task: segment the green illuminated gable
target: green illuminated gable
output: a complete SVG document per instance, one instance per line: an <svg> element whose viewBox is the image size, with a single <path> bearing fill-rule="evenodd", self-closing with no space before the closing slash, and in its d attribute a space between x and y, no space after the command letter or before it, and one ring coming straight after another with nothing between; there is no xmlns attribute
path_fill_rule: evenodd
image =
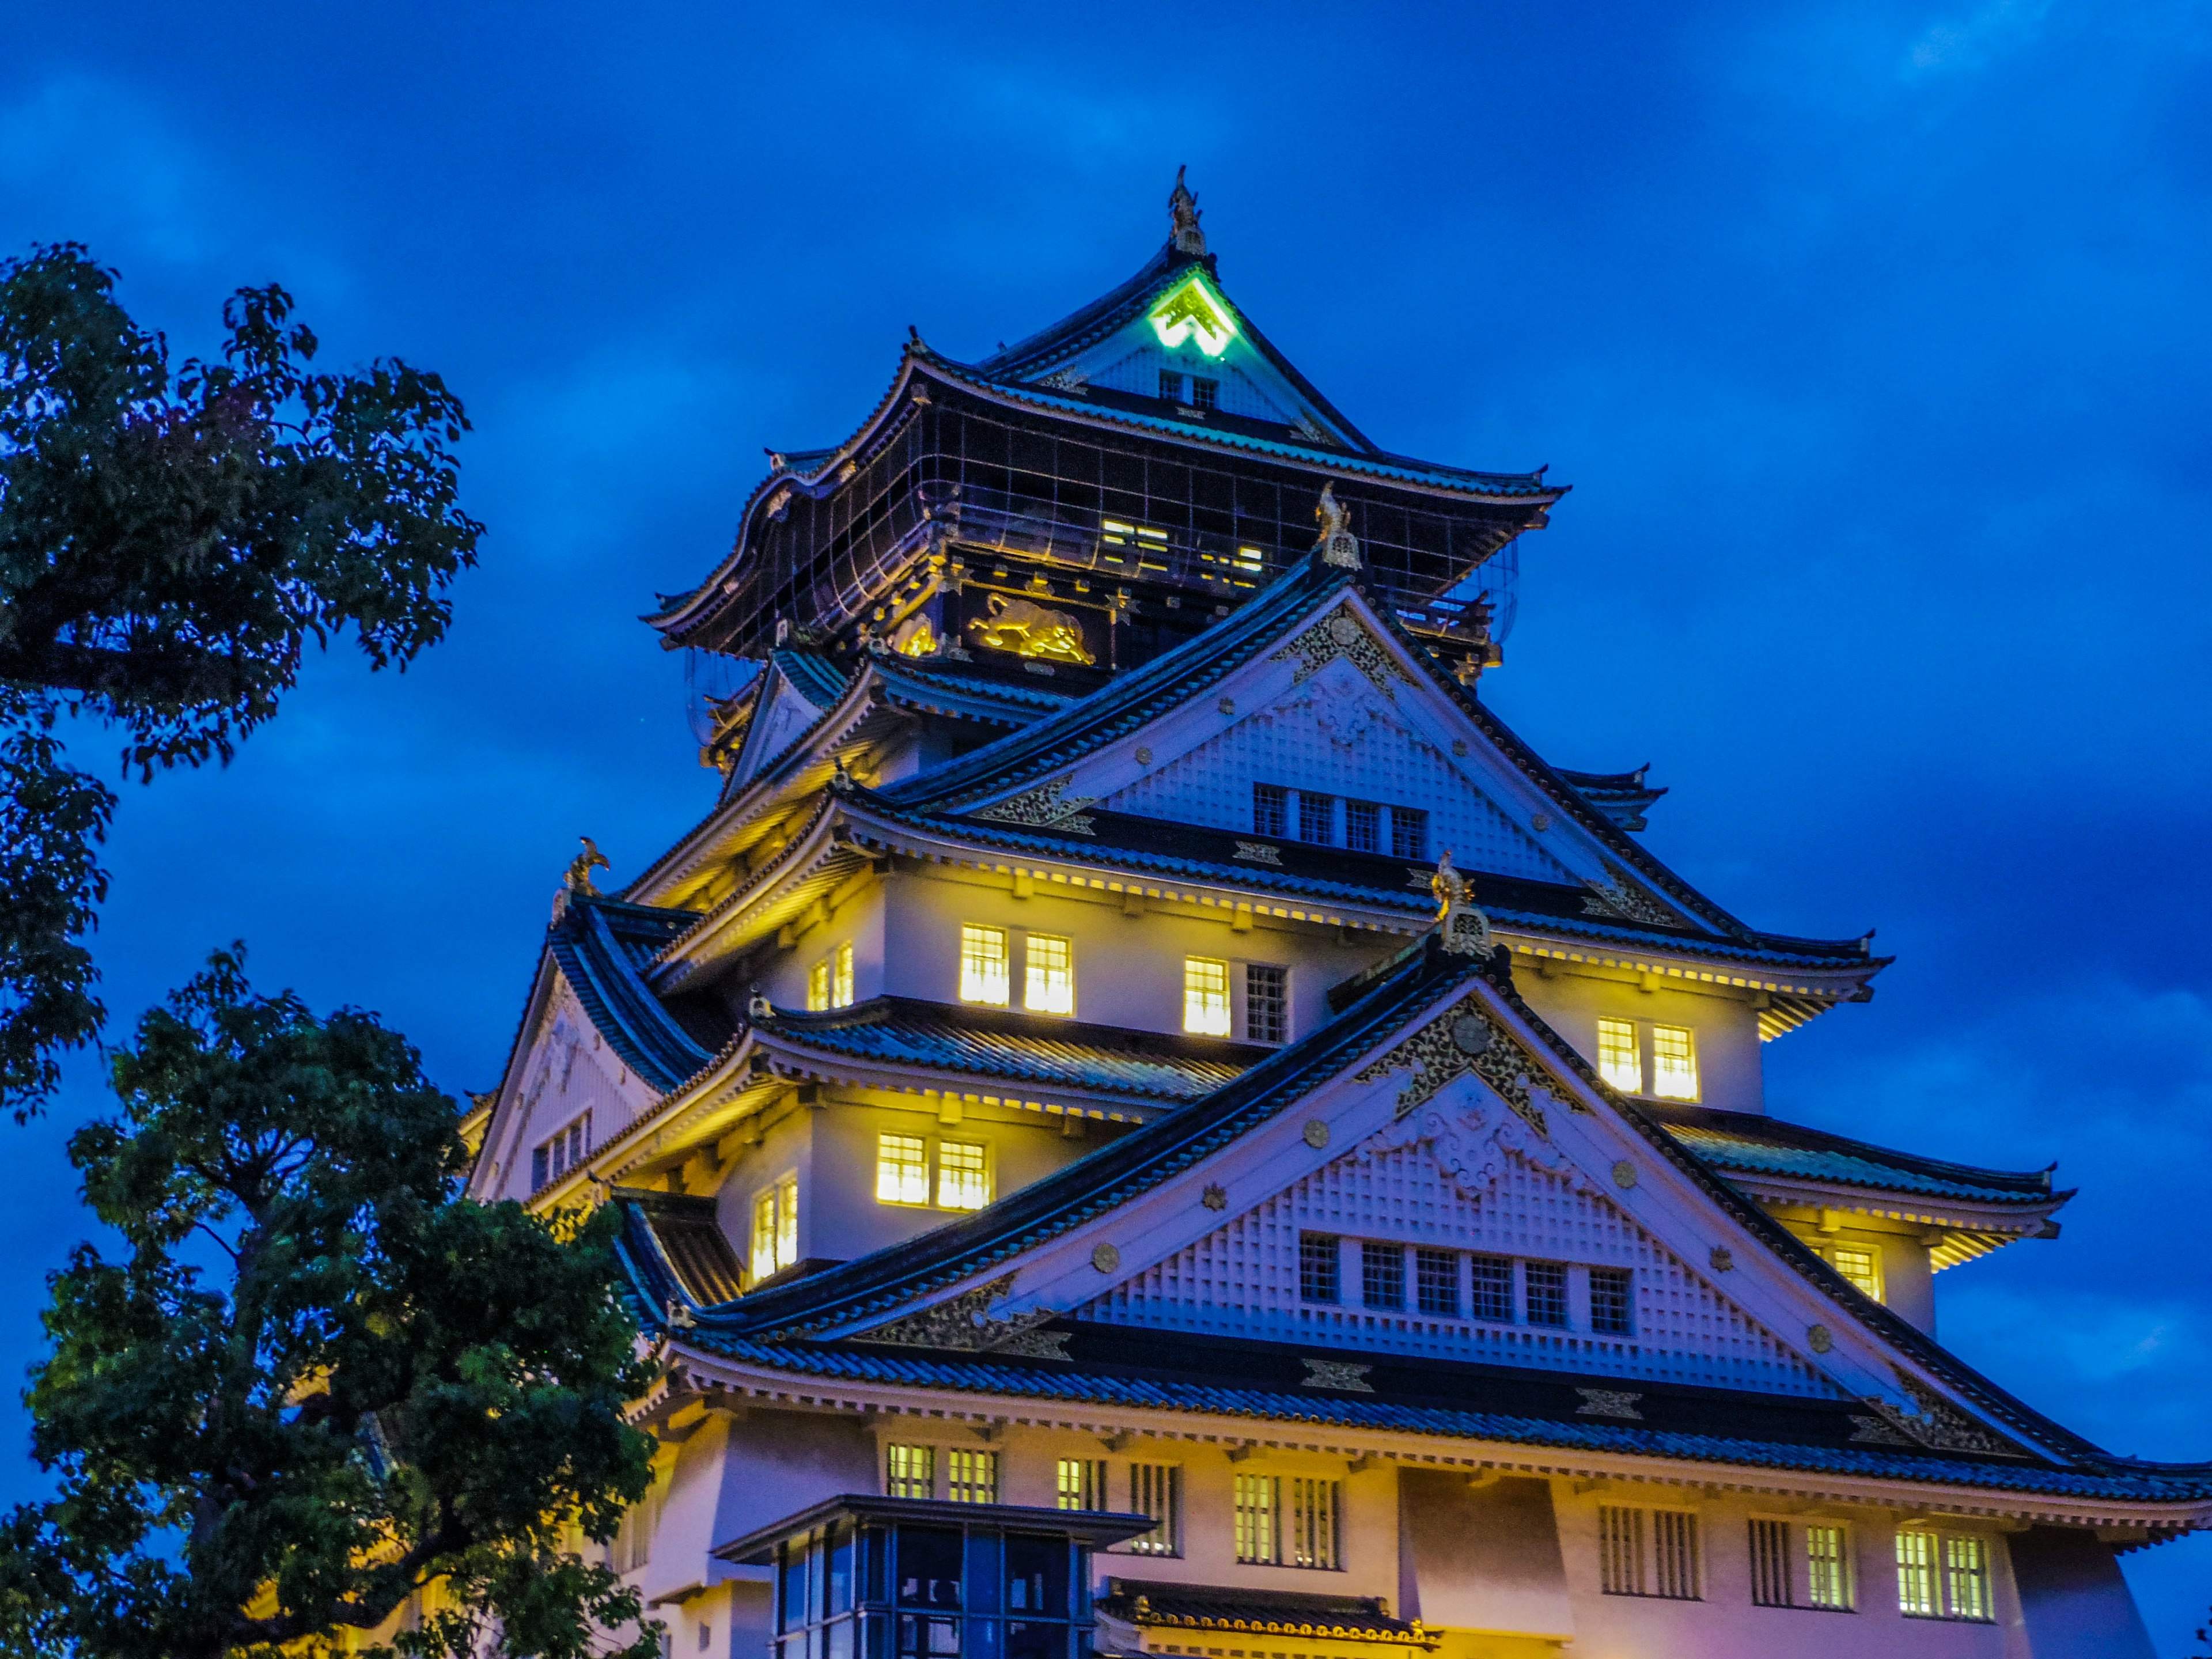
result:
<svg viewBox="0 0 2212 1659"><path fill-rule="evenodd" d="M1220 358L1239 332L1226 307L1200 271L1193 270L1182 283L1170 290L1148 313L1148 319L1162 345L1171 349L1193 341L1208 358Z"/></svg>

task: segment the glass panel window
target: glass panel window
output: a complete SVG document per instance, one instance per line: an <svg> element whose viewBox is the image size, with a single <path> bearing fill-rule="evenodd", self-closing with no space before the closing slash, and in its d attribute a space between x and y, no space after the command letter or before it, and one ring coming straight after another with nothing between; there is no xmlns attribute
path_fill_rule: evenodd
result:
<svg viewBox="0 0 2212 1659"><path fill-rule="evenodd" d="M808 972L806 999L806 1006L809 1012L824 1012L830 1006L831 982L831 963L826 958L812 964Z"/></svg>
<svg viewBox="0 0 2212 1659"><path fill-rule="evenodd" d="M1792 1605L1792 1563L1787 1522L1754 1519L1748 1523L1752 1578L1752 1602L1758 1606L1786 1607Z"/></svg>
<svg viewBox="0 0 2212 1659"><path fill-rule="evenodd" d="M1633 1328L1632 1274L1628 1269L1594 1267L1589 1272L1591 1330L1607 1334L1631 1334Z"/></svg>
<svg viewBox="0 0 2212 1659"><path fill-rule="evenodd" d="M1228 991L1229 965L1225 960L1193 957L1185 959L1184 1030L1192 1033L1223 1036L1231 1036L1231 1019Z"/></svg>
<svg viewBox="0 0 2212 1659"><path fill-rule="evenodd" d="M1393 806L1389 811L1392 856L1424 860L1429 857L1428 813L1417 809Z"/></svg>
<svg viewBox="0 0 2212 1659"><path fill-rule="evenodd" d="M1334 1569L1340 1565L1338 1546L1340 1483L1327 1480L1293 1478L1284 1483L1288 1486L1289 1528L1283 1558L1285 1564L1304 1568Z"/></svg>
<svg viewBox="0 0 2212 1659"><path fill-rule="evenodd" d="M1510 1259L1477 1255L1470 1258L1473 1317L1498 1322L1510 1322L1514 1319L1513 1292L1513 1265Z"/></svg>
<svg viewBox="0 0 2212 1659"><path fill-rule="evenodd" d="M1287 834L1288 815L1288 791L1281 787L1255 784L1253 794L1253 830L1259 835L1280 837Z"/></svg>
<svg viewBox="0 0 2212 1659"><path fill-rule="evenodd" d="M1057 1459L1056 1506L1063 1510L1088 1510L1109 1509L1105 1498L1107 1466L1103 1460L1081 1459Z"/></svg>
<svg viewBox="0 0 2212 1659"><path fill-rule="evenodd" d="M1419 1313L1457 1318L1460 1312L1457 1255L1452 1251L1423 1248L1415 1251L1417 1304Z"/></svg>
<svg viewBox="0 0 2212 1659"><path fill-rule="evenodd" d="M1850 1610L1853 1605L1847 1530L1840 1525L1816 1523L1804 1527L1807 1603L1813 1607L1836 1610Z"/></svg>
<svg viewBox="0 0 2212 1659"><path fill-rule="evenodd" d="M1899 1611L1906 1616L1931 1618L1941 1616L1937 1591L1936 1565L1936 1534L1919 1529L1899 1530L1895 1539Z"/></svg>
<svg viewBox="0 0 2212 1659"><path fill-rule="evenodd" d="M961 932L960 998L964 1001L1001 1006L1008 1006L1010 994L1007 935L1003 928L971 924L963 925Z"/></svg>
<svg viewBox="0 0 2212 1659"><path fill-rule="evenodd" d="M1363 1304L1370 1309L1401 1310L1405 1304L1405 1252L1401 1245L1366 1241L1361 1244Z"/></svg>
<svg viewBox="0 0 2212 1659"><path fill-rule="evenodd" d="M1602 1079L1614 1088L1626 1093L1641 1093L1644 1086L1641 1060L1636 1024L1629 1020L1603 1018L1597 1021L1598 1050L1598 1068Z"/></svg>
<svg viewBox="0 0 2212 1659"><path fill-rule="evenodd" d="M1027 937L1024 1006L1029 1011L1070 1016L1074 1011L1072 939L1066 937L1032 933Z"/></svg>
<svg viewBox="0 0 2212 1659"><path fill-rule="evenodd" d="M1832 1249L1830 1259L1839 1275L1868 1297L1877 1301L1883 1300L1883 1287L1879 1253L1871 1248L1839 1245Z"/></svg>
<svg viewBox="0 0 2212 1659"><path fill-rule="evenodd" d="M1218 408L1219 384L1218 380L1194 375L1191 381L1191 404L1199 410L1211 411Z"/></svg>
<svg viewBox="0 0 2212 1659"><path fill-rule="evenodd" d="M890 1444L886 1446L885 1492L889 1497L928 1498L934 1498L934 1448L927 1445Z"/></svg>
<svg viewBox="0 0 2212 1659"><path fill-rule="evenodd" d="M1124 1547L1132 1553L1163 1556L1181 1555L1181 1467L1174 1465L1133 1463L1130 1467L1129 1511L1152 1516L1157 1523L1152 1530L1132 1540Z"/></svg>
<svg viewBox="0 0 2212 1659"><path fill-rule="evenodd" d="M991 1183L985 1145L945 1140L939 1146L938 1205L945 1209L978 1210L991 1202Z"/></svg>
<svg viewBox="0 0 2212 1659"><path fill-rule="evenodd" d="M1693 1033L1686 1028L1661 1024L1652 1027L1653 1094L1662 1098L1696 1101L1698 1097L1698 1084Z"/></svg>
<svg viewBox="0 0 2212 1659"><path fill-rule="evenodd" d="M1273 1564L1279 1559L1279 1478L1270 1475L1239 1474L1235 1477L1235 1546L1237 1562L1248 1564Z"/></svg>
<svg viewBox="0 0 2212 1659"><path fill-rule="evenodd" d="M1334 1304L1340 1300L1340 1240L1336 1236L1307 1233L1300 1237L1300 1295L1303 1301Z"/></svg>
<svg viewBox="0 0 2212 1659"><path fill-rule="evenodd" d="M879 1136L876 1194L878 1202L921 1206L928 1202L929 1182L926 1145L921 1136L882 1133Z"/></svg>
<svg viewBox="0 0 2212 1659"><path fill-rule="evenodd" d="M1246 1036L1254 1042L1279 1043L1287 1040L1287 1008L1286 969L1281 966L1252 963L1245 967Z"/></svg>
<svg viewBox="0 0 2212 1659"><path fill-rule="evenodd" d="M836 1009L852 1006L855 999L854 945L848 941L838 945L834 956L830 985L830 1006Z"/></svg>
<svg viewBox="0 0 2212 1659"><path fill-rule="evenodd" d="M999 1454L992 1449L951 1448L947 1459L947 1498L955 1503L992 1504L997 1503Z"/></svg>
<svg viewBox="0 0 2212 1659"><path fill-rule="evenodd" d="M1352 851L1375 854L1382 850L1380 839L1381 810L1376 803L1349 799L1345 802L1346 847Z"/></svg>
<svg viewBox="0 0 2212 1659"><path fill-rule="evenodd" d="M1567 1273L1565 1264L1534 1261L1524 1264L1527 1322L1533 1325L1562 1328L1568 1325Z"/></svg>
<svg viewBox="0 0 2212 1659"><path fill-rule="evenodd" d="M1952 1619L1985 1621L1991 1620L1987 1543L1978 1536L1947 1535L1942 1538L1944 1607L1945 1615Z"/></svg>
<svg viewBox="0 0 2212 1659"><path fill-rule="evenodd" d="M1325 845L1333 843L1334 837L1335 797L1302 791L1298 793L1298 839L1305 842Z"/></svg>
<svg viewBox="0 0 2212 1659"><path fill-rule="evenodd" d="M1183 397L1182 374L1176 371L1161 370L1158 374L1158 396L1164 400L1181 402Z"/></svg>
<svg viewBox="0 0 2212 1659"><path fill-rule="evenodd" d="M751 1278L757 1283L797 1261L798 1231L795 1174L787 1175L757 1194L754 1200L750 1256Z"/></svg>

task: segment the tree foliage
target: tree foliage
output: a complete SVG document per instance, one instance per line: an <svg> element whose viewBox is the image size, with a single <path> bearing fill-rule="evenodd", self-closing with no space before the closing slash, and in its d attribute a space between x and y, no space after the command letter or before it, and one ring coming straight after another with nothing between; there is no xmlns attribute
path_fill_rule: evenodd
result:
<svg viewBox="0 0 2212 1659"><path fill-rule="evenodd" d="M55 1500L16 1510L0 1540L0 1651L81 1654L86 1659L196 1659L323 1647L341 1626L372 1630L434 1580L446 1592L395 1647L425 1659L492 1650L571 1659L602 1652L592 1633L638 1622L636 1594L573 1547L580 1536L605 1541L647 1485L651 1438L625 1424L620 1408L647 1386L631 1321L617 1300L611 1210L556 1222L458 1196L466 1158L453 1103L424 1082L415 1050L368 1013L343 1010L319 1019L295 996L252 994L238 954L222 952L112 1060L122 1115L80 1129L70 1146L91 1206L122 1241L114 1260L86 1243L51 1280L50 1356L31 1373L34 1455L60 1482ZM621 1659L651 1659L658 1627L641 1626Z"/></svg>
<svg viewBox="0 0 2212 1659"><path fill-rule="evenodd" d="M189 359L172 371L166 339L137 325L114 297L115 274L68 243L0 262L0 785L7 788L0 890L0 1099L22 1117L54 1084L56 1050L89 1040L102 1018L82 938L94 922L103 885L94 853L115 803L104 787L64 763L54 736L57 710L76 709L122 729L125 767L139 774L231 756L239 739L272 715L297 677L304 649L350 629L374 666L403 665L445 633L447 585L473 559L481 526L459 509L452 445L467 427L462 406L437 376L387 359L347 375L313 371L317 343L280 287L239 289L222 311L228 337L220 362Z"/></svg>

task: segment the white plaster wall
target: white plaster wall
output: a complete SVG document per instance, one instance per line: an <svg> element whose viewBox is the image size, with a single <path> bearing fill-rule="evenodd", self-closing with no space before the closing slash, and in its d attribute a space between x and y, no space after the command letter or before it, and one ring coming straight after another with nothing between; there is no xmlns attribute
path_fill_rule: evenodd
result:
<svg viewBox="0 0 2212 1659"><path fill-rule="evenodd" d="M1647 1060L1650 1053L1649 1025L1655 1022L1685 1026L1695 1032L1702 1105L1733 1111L1764 1113L1762 1064L1756 1012L1740 993L1724 994L1685 988L1668 980L1647 992L1632 981L1609 979L1556 968L1553 977L1544 978L1527 956L1515 956L1513 982L1526 1001L1594 1066L1597 1057L1597 1021L1601 1016L1638 1021Z"/></svg>

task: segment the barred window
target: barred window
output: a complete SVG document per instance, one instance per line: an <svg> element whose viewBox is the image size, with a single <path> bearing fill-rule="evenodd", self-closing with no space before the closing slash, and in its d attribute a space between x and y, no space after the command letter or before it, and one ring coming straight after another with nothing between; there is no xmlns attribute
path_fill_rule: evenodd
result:
<svg viewBox="0 0 2212 1659"><path fill-rule="evenodd" d="M1417 809L1393 806L1389 811L1392 856L1424 860L1429 857L1428 813Z"/></svg>
<svg viewBox="0 0 2212 1659"><path fill-rule="evenodd" d="M1335 797L1302 791L1298 793L1298 839L1308 843L1326 845L1334 842Z"/></svg>
<svg viewBox="0 0 2212 1659"><path fill-rule="evenodd" d="M1883 1300L1883 1285L1879 1254L1871 1248L1838 1245L1830 1252L1830 1259L1838 1274L1865 1295L1877 1301Z"/></svg>
<svg viewBox="0 0 2212 1659"><path fill-rule="evenodd" d="M1024 1006L1030 1011L1070 1016L1074 1011L1072 939L1067 937L1031 933L1027 938Z"/></svg>
<svg viewBox="0 0 2212 1659"><path fill-rule="evenodd" d="M1416 1251L1416 1294L1419 1311L1425 1315L1457 1317L1460 1312L1458 1258L1455 1252L1422 1247Z"/></svg>
<svg viewBox="0 0 2212 1659"><path fill-rule="evenodd" d="M1635 1508L1606 1505L1600 1508L1601 1583L1603 1594L1618 1595L1642 1595L1646 1594L1645 1511Z"/></svg>
<svg viewBox="0 0 2212 1659"><path fill-rule="evenodd" d="M1349 799L1345 802L1346 846L1349 851L1373 854L1381 852L1380 836L1381 811L1376 803Z"/></svg>
<svg viewBox="0 0 2212 1659"><path fill-rule="evenodd" d="M795 1174L787 1174L757 1194L754 1201L750 1256L751 1277L756 1283L793 1264L798 1260L798 1225Z"/></svg>
<svg viewBox="0 0 2212 1659"><path fill-rule="evenodd" d="M1589 1272L1591 1330L1609 1334L1631 1334L1633 1329L1632 1276L1631 1270L1594 1267Z"/></svg>
<svg viewBox="0 0 2212 1659"><path fill-rule="evenodd" d="M1405 1304L1405 1255L1403 1247L1390 1243L1364 1242L1361 1246L1362 1267L1362 1302L1365 1307L1381 1310L1401 1310Z"/></svg>
<svg viewBox="0 0 2212 1659"><path fill-rule="evenodd" d="M1234 1547L1238 1563L1273 1565L1279 1559L1279 1479L1276 1476L1240 1474L1235 1477Z"/></svg>
<svg viewBox="0 0 2212 1659"><path fill-rule="evenodd" d="M1279 1043L1287 1040L1286 969L1280 966L1255 963L1245 966L1246 1036L1254 1042Z"/></svg>
<svg viewBox="0 0 2212 1659"><path fill-rule="evenodd" d="M1899 1609L1905 1616L1986 1622L1992 1619L1988 1544L1981 1536L1912 1528L1899 1531L1896 1536Z"/></svg>
<svg viewBox="0 0 2212 1659"><path fill-rule="evenodd" d="M1003 928L966 923L961 931L960 999L964 1001L1000 1006L1008 1006L1010 994L1007 935Z"/></svg>
<svg viewBox="0 0 2212 1659"><path fill-rule="evenodd" d="M876 1194L878 1202L898 1204L921 1205L928 1203L928 1168L925 1140L921 1136L891 1133L879 1133Z"/></svg>
<svg viewBox="0 0 2212 1659"><path fill-rule="evenodd" d="M1637 1028L1633 1021L1601 1017L1597 1022L1598 1068L1603 1081L1626 1093L1640 1093L1644 1086Z"/></svg>
<svg viewBox="0 0 2212 1659"><path fill-rule="evenodd" d="M929 1498L934 1498L934 1448L925 1445L890 1444L885 1447L885 1493L890 1497Z"/></svg>
<svg viewBox="0 0 2212 1659"><path fill-rule="evenodd" d="M1288 790L1278 786L1255 784L1253 794L1253 830L1256 834L1279 837L1286 835L1288 818Z"/></svg>
<svg viewBox="0 0 2212 1659"><path fill-rule="evenodd" d="M1938 1543L1937 1534L1924 1530L1911 1529L1899 1531L1895 1541L1899 1610L1905 1616L1929 1618L1942 1617L1936 1567Z"/></svg>
<svg viewBox="0 0 2212 1659"><path fill-rule="evenodd" d="M939 1152L938 1206L945 1209L977 1210L990 1203L992 1195L987 1148L981 1144L946 1140L940 1143Z"/></svg>
<svg viewBox="0 0 2212 1659"><path fill-rule="evenodd" d="M1131 1463L1129 1511L1152 1516L1156 1523L1152 1530L1130 1540L1123 1547L1132 1553L1170 1557L1182 1554L1182 1492L1181 1468L1176 1465Z"/></svg>
<svg viewBox="0 0 2212 1659"><path fill-rule="evenodd" d="M1307 1233L1301 1235L1299 1264L1301 1299L1307 1302L1334 1304L1340 1300L1340 1240L1336 1236Z"/></svg>
<svg viewBox="0 0 2212 1659"><path fill-rule="evenodd" d="M1697 1516L1693 1512L1605 1505L1600 1509L1601 1581L1604 1594L1680 1600L1701 1599L1701 1557Z"/></svg>
<svg viewBox="0 0 2212 1659"><path fill-rule="evenodd" d="M533 1149L532 1188L534 1192L581 1164L590 1149L590 1115L587 1111Z"/></svg>
<svg viewBox="0 0 2212 1659"><path fill-rule="evenodd" d="M953 1503L992 1504L998 1502L999 1454L994 1449L950 1449L947 1462L947 1498Z"/></svg>
<svg viewBox="0 0 2212 1659"><path fill-rule="evenodd" d="M1700 1598L1700 1571L1698 1518L1693 1512L1657 1509L1653 1511L1654 1595L1668 1599L1692 1600Z"/></svg>
<svg viewBox="0 0 2212 1659"><path fill-rule="evenodd" d="M1223 1036L1231 1035L1228 986L1229 966L1226 960L1192 957L1185 958L1184 1029L1191 1033Z"/></svg>
<svg viewBox="0 0 2212 1659"><path fill-rule="evenodd" d="M1470 1258L1474 1318L1500 1322L1510 1322L1514 1316L1513 1264L1510 1259L1477 1255Z"/></svg>
<svg viewBox="0 0 2212 1659"><path fill-rule="evenodd" d="M1111 1508L1107 1499L1107 1464L1103 1459L1057 1459L1056 1477L1056 1507L1061 1510L1096 1510Z"/></svg>
<svg viewBox="0 0 2212 1659"><path fill-rule="evenodd" d="M1752 1602L1757 1606L1787 1607L1793 1605L1793 1573L1788 1522L1755 1518L1749 1522L1749 1542L1752 1573Z"/></svg>
<svg viewBox="0 0 2212 1659"><path fill-rule="evenodd" d="M1990 1593L1988 1547L1984 1539L1966 1535L1948 1535L1943 1539L1944 1585L1947 1617L1986 1622L1992 1618Z"/></svg>
<svg viewBox="0 0 2212 1659"><path fill-rule="evenodd" d="M828 957L812 963L808 971L806 998L806 1007L809 1012L823 1012L830 1009L831 989L831 964Z"/></svg>
<svg viewBox="0 0 2212 1659"><path fill-rule="evenodd" d="M1696 1101L1698 1097L1698 1084L1693 1033L1687 1028L1668 1025L1655 1025L1652 1030L1652 1093L1662 1098Z"/></svg>
<svg viewBox="0 0 2212 1659"><path fill-rule="evenodd" d="M1568 1325L1567 1269L1563 1263L1530 1261L1524 1265L1526 1295L1526 1319L1530 1325L1563 1327Z"/></svg>
<svg viewBox="0 0 2212 1659"><path fill-rule="evenodd" d="M829 1005L832 1009L851 1006L855 999L854 947L850 941L838 945L832 959Z"/></svg>
<svg viewBox="0 0 2212 1659"><path fill-rule="evenodd" d="M1339 1543L1340 1483L1324 1479L1291 1478L1285 1482L1289 1489L1289 1525L1283 1564L1303 1568L1333 1570L1340 1566Z"/></svg>

